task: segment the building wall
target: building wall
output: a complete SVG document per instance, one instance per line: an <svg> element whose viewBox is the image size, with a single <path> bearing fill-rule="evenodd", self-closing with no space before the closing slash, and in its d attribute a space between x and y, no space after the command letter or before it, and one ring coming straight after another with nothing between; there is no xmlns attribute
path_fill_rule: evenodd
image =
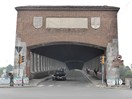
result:
<svg viewBox="0 0 132 99"><path fill-rule="evenodd" d="M27 48L27 59L30 63L31 58L29 52L30 54L30 48L35 47L43 46L49 43L71 42L76 43L88 44L91 46L93 46L107 48L108 43L111 42L112 42L113 39L117 39L118 40L117 21L117 13L119 9L120 8L113 8L105 6L101 7L95 7L97 6L93 7L48 7L49 8L43 7L20 7L16 8L17 12L17 24L16 31L17 37L15 38L21 38L21 41L26 43ZM47 27L46 23L46 19L48 19L49 18L61 18L78 18L87 19L88 21L87 20L88 27L83 28L81 28L81 26L83 27L84 23L80 23L80 28L45 28ZM92 28L91 25L91 18L94 17L100 17L100 27L97 29ZM34 17L42 17L42 27L39 28L35 28L33 24ZM30 64L25 67L30 68ZM71 25L70 21L67 25L68 27L68 24ZM55 21L51 21L51 23L53 22ZM117 51L116 55L118 53ZM109 66L109 65L110 64L106 65ZM29 73L31 72L29 71L28 71Z"/></svg>
<svg viewBox="0 0 132 99"><path fill-rule="evenodd" d="M112 41L113 38L117 38L117 11L110 11L112 10L104 11L95 11L97 10L91 11L50 11L42 10L38 11L26 10L18 11L17 22L17 31L16 29L17 36L21 38L22 40L22 41L26 42L27 46L32 46L40 44L45 44L51 42L60 42L64 41L65 42L69 41L74 42L80 42L98 46L105 47L107 46L108 42ZM72 29L68 28L59 28L55 29L51 28L46 28L46 18L88 18L88 28L83 28L85 29L80 28L76 28ZM39 16L43 17L43 24L41 28L36 29L33 25L33 18L37 16ZM101 22L100 24L100 28L96 29L93 29L91 26L91 17L100 17Z"/></svg>

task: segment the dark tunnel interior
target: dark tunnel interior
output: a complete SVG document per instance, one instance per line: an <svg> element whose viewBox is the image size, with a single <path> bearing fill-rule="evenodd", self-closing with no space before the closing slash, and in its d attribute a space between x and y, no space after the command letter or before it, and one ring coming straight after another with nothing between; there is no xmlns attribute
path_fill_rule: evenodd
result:
<svg viewBox="0 0 132 99"><path fill-rule="evenodd" d="M93 58L102 54L104 54L104 50L102 49L100 49L93 47L81 45L69 44L57 44L55 45L43 46L31 49L31 52L35 53L51 58L64 62L65 62L69 69L82 69L82 68L84 64L84 63Z"/></svg>

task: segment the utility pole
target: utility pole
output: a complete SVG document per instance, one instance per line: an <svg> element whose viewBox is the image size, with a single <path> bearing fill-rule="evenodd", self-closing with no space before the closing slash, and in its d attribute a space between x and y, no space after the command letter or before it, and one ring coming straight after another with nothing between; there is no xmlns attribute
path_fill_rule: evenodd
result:
<svg viewBox="0 0 132 99"><path fill-rule="evenodd" d="M102 55L100 61L101 61L102 69L102 85L104 82L104 69L105 57L106 56Z"/></svg>
<svg viewBox="0 0 132 99"><path fill-rule="evenodd" d="M19 63L18 72L18 77L20 77L20 66L21 62L20 64L21 60L21 57L20 53L22 49L22 47L21 46L17 46L15 47L17 52L18 52L19 56L19 58L18 65Z"/></svg>

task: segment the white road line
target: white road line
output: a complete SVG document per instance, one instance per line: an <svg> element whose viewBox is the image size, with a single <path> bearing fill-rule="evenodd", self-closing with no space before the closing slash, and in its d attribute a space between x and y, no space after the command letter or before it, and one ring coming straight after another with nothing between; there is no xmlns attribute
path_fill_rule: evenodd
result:
<svg viewBox="0 0 132 99"><path fill-rule="evenodd" d="M42 87L46 85L44 85L39 85L36 87Z"/></svg>
<svg viewBox="0 0 132 99"><path fill-rule="evenodd" d="M55 85L50 85L47 87L53 87Z"/></svg>

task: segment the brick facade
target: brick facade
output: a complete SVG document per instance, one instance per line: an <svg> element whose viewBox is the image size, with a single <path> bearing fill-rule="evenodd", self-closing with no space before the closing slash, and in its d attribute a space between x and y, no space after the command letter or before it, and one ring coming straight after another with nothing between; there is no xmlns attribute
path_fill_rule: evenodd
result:
<svg viewBox="0 0 132 99"><path fill-rule="evenodd" d="M30 49L39 47L44 46L48 44L61 43L71 43L84 44L98 48L101 48L106 49L109 42L112 42L113 39L118 39L117 22L117 13L119 9L118 7L100 6L23 6L21 7L16 7L17 13L18 14L17 17L16 38L20 38L22 42L25 42L27 47L27 59L26 68L28 68L29 69L25 71L29 73L25 73L28 74L30 74L30 67L32 67L30 61L31 63L30 56ZM78 18L87 19L88 21L88 28L46 28L46 19L49 18ZM99 17L100 19L100 27L97 29L92 28L91 25L91 18L93 17ZM38 28L35 28L33 25L33 21L34 17L42 17L42 27Z"/></svg>
<svg viewBox="0 0 132 99"><path fill-rule="evenodd" d="M70 6L72 7L66 6L61 7L43 6L27 6L23 7L16 7L17 12L18 10L17 23L17 31L16 29L17 36L21 38L23 40L22 41L26 42L27 46L32 46L41 44L45 45L46 43L59 42L77 42L84 43L88 44L102 47L106 47L109 41L110 42L111 42L113 38L117 38L117 13L119 9L119 8L114 7L102 6L88 6L84 7L80 6L78 7ZM48 17L57 18L64 18L62 17L71 18L88 18L88 29L46 29L46 18L50 18ZM42 16L43 18L43 25L42 27L38 29L34 28L33 23L33 17L35 17L36 16ZM91 17L100 17L101 23L100 28L99 28L96 30L91 27Z"/></svg>

